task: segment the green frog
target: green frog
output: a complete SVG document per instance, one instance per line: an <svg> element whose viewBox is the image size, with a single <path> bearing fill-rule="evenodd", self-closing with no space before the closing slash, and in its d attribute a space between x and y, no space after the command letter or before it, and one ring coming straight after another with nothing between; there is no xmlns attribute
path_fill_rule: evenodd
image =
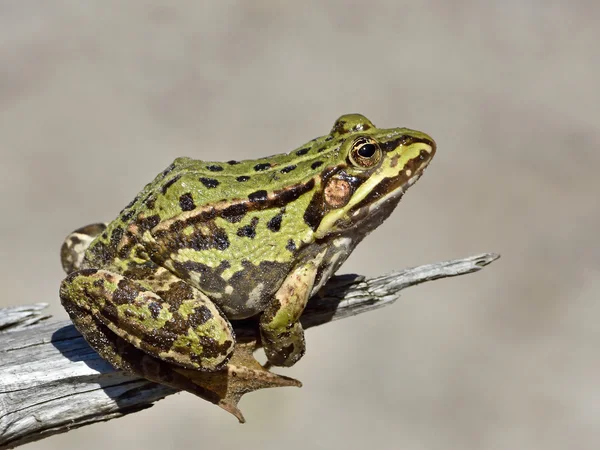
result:
<svg viewBox="0 0 600 450"><path fill-rule="evenodd" d="M118 350L103 352L106 339L94 332L98 326L145 353L163 362L188 369L211 372L221 370L230 359L237 342L231 320L257 318L261 341L271 365L292 366L305 354L304 332L299 320L308 299L326 283L364 237L383 222L395 208L405 191L420 177L434 155L436 147L433 139L424 133L404 128L379 129L362 114L349 114L338 118L329 134L314 139L289 153L244 161L210 162L183 157L177 159L149 183L110 223L90 225L73 232L64 242L61 254L66 276L60 287L61 302L88 343L118 368L124 356Z"/></svg>

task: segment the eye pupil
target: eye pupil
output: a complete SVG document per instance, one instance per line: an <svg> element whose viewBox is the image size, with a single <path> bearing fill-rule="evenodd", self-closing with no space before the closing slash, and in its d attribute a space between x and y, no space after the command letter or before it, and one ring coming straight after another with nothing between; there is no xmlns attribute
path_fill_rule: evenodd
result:
<svg viewBox="0 0 600 450"><path fill-rule="evenodd" d="M356 167L362 169L367 169L373 167L381 160L382 152L377 142L369 137L365 137L361 136L352 142L352 146L348 156L351 163Z"/></svg>
<svg viewBox="0 0 600 450"><path fill-rule="evenodd" d="M377 150L375 145L370 143L367 143L362 146L357 150L357 154L362 157L365 158L370 158L375 154Z"/></svg>

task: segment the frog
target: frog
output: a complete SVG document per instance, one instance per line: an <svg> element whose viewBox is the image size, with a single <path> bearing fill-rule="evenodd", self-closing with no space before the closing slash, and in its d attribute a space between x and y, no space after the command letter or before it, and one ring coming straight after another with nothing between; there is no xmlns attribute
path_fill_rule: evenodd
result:
<svg viewBox="0 0 600 450"><path fill-rule="evenodd" d="M306 343L300 318L309 299L327 283L363 239L389 217L408 188L419 179L437 151L435 141L426 133L406 128L378 128L362 114L345 114L338 118L328 134L313 139L290 152L251 160L218 162L179 157L142 189L112 222L87 225L69 234L61 249L62 265L67 274L60 287L60 300L76 327L93 348L117 367L127 355L103 351L106 339L98 338L97 327L163 363L197 371L210 372L220 371L230 361L236 345L234 322L255 319L269 365L291 367L305 355Z"/></svg>

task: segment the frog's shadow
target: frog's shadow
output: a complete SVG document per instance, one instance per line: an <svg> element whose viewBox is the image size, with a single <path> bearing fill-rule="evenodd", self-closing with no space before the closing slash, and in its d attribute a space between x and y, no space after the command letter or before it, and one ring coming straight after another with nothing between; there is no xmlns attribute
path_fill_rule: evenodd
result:
<svg viewBox="0 0 600 450"><path fill-rule="evenodd" d="M50 343L66 358L75 363L83 363L93 370L90 374L86 369L85 374L78 374L78 368L73 370L72 380L74 395L78 392L86 393L100 388L112 400L117 404L120 414L126 414L150 407L153 402L178 391L173 388L155 383L117 369L99 355L87 342L73 325L67 325L58 329L52 334ZM98 408L102 409L97 400L91 400Z"/></svg>
<svg viewBox="0 0 600 450"><path fill-rule="evenodd" d="M50 343L66 358L73 362L82 362L92 369L102 374L115 371L115 369L106 361L100 357L97 353L87 342L75 327L74 325L70 324L62 327L57 330L52 334Z"/></svg>
<svg viewBox="0 0 600 450"><path fill-rule="evenodd" d="M325 324L333 320L341 318L341 315L336 317L340 303L345 300L347 293L356 289L356 285L365 280L364 275L354 274L334 275L317 294L310 298L305 309L300 321L305 329Z"/></svg>

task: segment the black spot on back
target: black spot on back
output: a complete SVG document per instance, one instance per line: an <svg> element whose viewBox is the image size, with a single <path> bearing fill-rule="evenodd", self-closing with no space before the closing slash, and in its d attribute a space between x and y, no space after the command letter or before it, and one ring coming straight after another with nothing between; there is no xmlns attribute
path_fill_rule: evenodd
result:
<svg viewBox="0 0 600 450"><path fill-rule="evenodd" d="M215 188L219 185L219 181L215 179L201 177L200 179L199 177L199 181L203 183L205 187L210 188Z"/></svg>
<svg viewBox="0 0 600 450"><path fill-rule="evenodd" d="M281 173L288 173L294 170L298 166L294 165L289 165L280 170Z"/></svg>
<svg viewBox="0 0 600 450"><path fill-rule="evenodd" d="M160 223L160 216L157 214L144 218L139 221L139 225L141 230L149 230L153 228Z"/></svg>
<svg viewBox="0 0 600 450"><path fill-rule="evenodd" d="M230 244L227 234L225 231L219 230L219 232L215 234L214 238L215 246L216 248L220 250L224 250L228 248Z"/></svg>
<svg viewBox="0 0 600 450"><path fill-rule="evenodd" d="M121 215L121 219L123 222L127 222L128 221L132 218L135 213L135 210L132 209L125 213Z"/></svg>
<svg viewBox="0 0 600 450"><path fill-rule="evenodd" d="M247 225L242 227L237 230L237 236L243 237L247 237L252 239L256 236L256 232L255 228L250 225Z"/></svg>
<svg viewBox="0 0 600 450"><path fill-rule="evenodd" d="M161 174L163 178L167 175L175 168L175 164L173 163L169 165Z"/></svg>
<svg viewBox="0 0 600 450"><path fill-rule="evenodd" d="M280 230L283 216L283 211L282 211L267 222L267 227L270 231L275 232L281 231Z"/></svg>
<svg viewBox="0 0 600 450"><path fill-rule="evenodd" d="M323 161L316 161L312 163L311 167L313 170L316 169L322 165L323 165Z"/></svg>
<svg viewBox="0 0 600 450"><path fill-rule="evenodd" d="M215 172L219 172L224 170L222 166L216 165L210 165L206 168L210 171Z"/></svg>
<svg viewBox="0 0 600 450"><path fill-rule="evenodd" d="M275 208L277 206L282 207L296 200L303 194L313 189L315 184L315 179L311 179L303 184L299 184L285 188L279 191L275 191L276 199L272 203Z"/></svg>
<svg viewBox="0 0 600 450"><path fill-rule="evenodd" d="M290 239L287 244L285 248L289 251L291 252L295 251L297 247L296 246L295 241L294 243L293 239Z"/></svg>
<svg viewBox="0 0 600 450"><path fill-rule="evenodd" d="M221 212L221 217L230 222L231 223L236 223L242 220L242 218L247 214L248 208L245 203L238 203L230 206L225 209Z"/></svg>
<svg viewBox="0 0 600 450"><path fill-rule="evenodd" d="M125 206L124 210L131 208L139 199L139 196L136 196L132 201Z"/></svg>
<svg viewBox="0 0 600 450"><path fill-rule="evenodd" d="M241 163L238 161L234 160L231 160L227 161L227 164L231 165L235 165Z"/></svg>
<svg viewBox="0 0 600 450"><path fill-rule="evenodd" d="M176 175L176 176L167 181L162 187L162 193L165 194L169 188L181 178L181 175Z"/></svg>
<svg viewBox="0 0 600 450"><path fill-rule="evenodd" d="M257 202L266 201L267 199L267 195L268 195L266 190L258 190L248 195L249 200L253 202Z"/></svg>
<svg viewBox="0 0 600 450"><path fill-rule="evenodd" d="M180 206L183 212L184 211L189 211L194 210L196 206L193 200L192 195L191 193L185 193L180 196L179 201Z"/></svg>
<svg viewBox="0 0 600 450"><path fill-rule="evenodd" d="M208 234L202 234L201 232L197 231L188 237L187 243L171 242L172 247L169 250L175 251L179 248L188 247L200 251L215 248L219 250L224 250L228 248L230 244L227 234L225 231L219 228L215 228Z"/></svg>
<svg viewBox="0 0 600 450"><path fill-rule="evenodd" d="M268 169L272 166L271 165L270 163L259 163L254 166L254 170L257 171L263 171Z"/></svg>
<svg viewBox="0 0 600 450"><path fill-rule="evenodd" d="M256 235L256 227L259 221L258 217L253 217L251 221L250 225L247 225L238 229L237 234L238 236L243 237L247 237L253 239Z"/></svg>
<svg viewBox="0 0 600 450"><path fill-rule="evenodd" d="M143 201L146 207L150 209L154 209L156 200L151 194Z"/></svg>
<svg viewBox="0 0 600 450"><path fill-rule="evenodd" d="M296 155L299 156L305 155L305 154L309 152L310 148L304 148L297 151L296 150Z"/></svg>
<svg viewBox="0 0 600 450"><path fill-rule="evenodd" d="M113 248L117 248L117 247L121 240L123 236L124 232L123 228L119 227L117 227L113 229L111 234L110 243Z"/></svg>
<svg viewBox="0 0 600 450"><path fill-rule="evenodd" d="M250 178L250 176L238 176L236 179L236 181L240 182L244 182L249 180Z"/></svg>

